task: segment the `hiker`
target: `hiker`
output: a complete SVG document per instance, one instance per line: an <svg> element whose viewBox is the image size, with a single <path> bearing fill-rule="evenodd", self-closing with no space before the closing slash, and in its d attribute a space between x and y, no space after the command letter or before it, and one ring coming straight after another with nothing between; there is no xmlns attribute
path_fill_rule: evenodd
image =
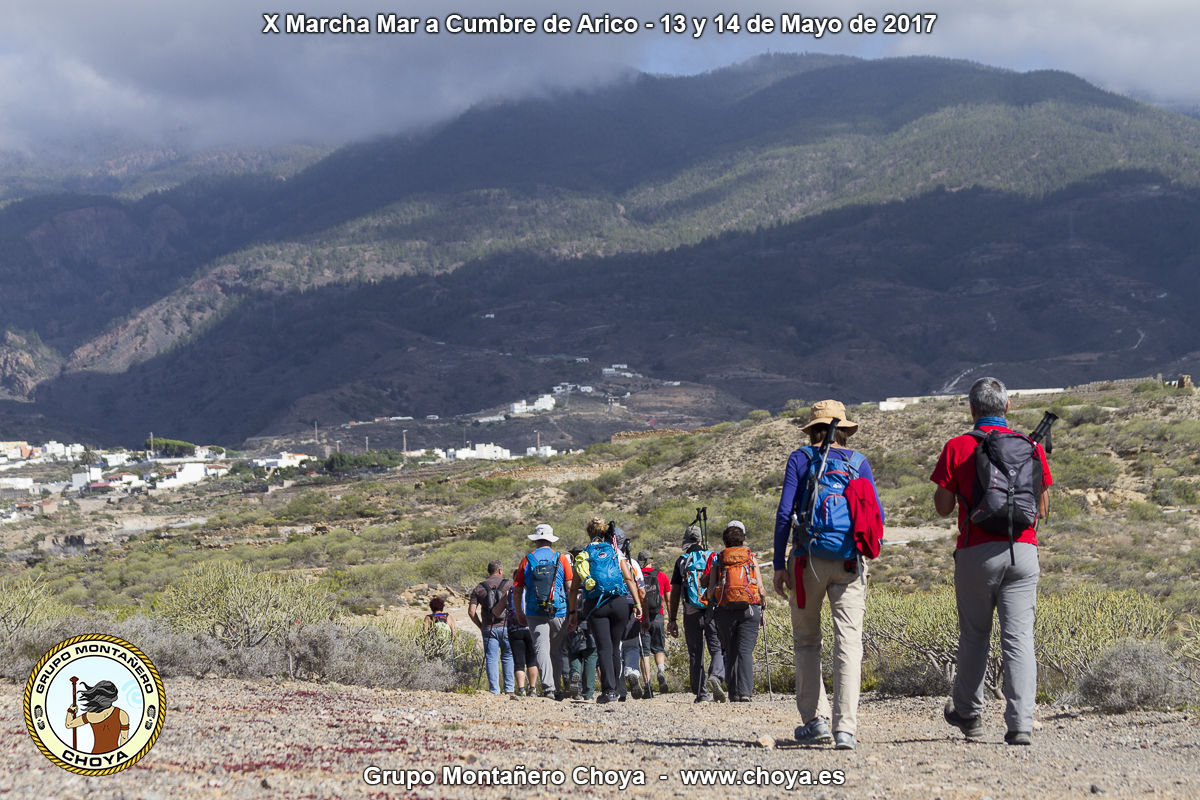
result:
<svg viewBox="0 0 1200 800"><path fill-rule="evenodd" d="M598 652L595 639L588 620L576 617L575 624L569 631L566 644L570 670L567 691L568 698L590 700L594 698L598 660ZM583 591L581 587L575 595L574 609L582 608L583 598ZM573 559L577 558L583 548L577 548L571 554Z"/></svg>
<svg viewBox="0 0 1200 800"><path fill-rule="evenodd" d="M443 597L438 596L430 599L429 603L430 613L423 618L423 630L426 634L433 632L447 639L452 638L455 631L454 621L448 612L444 612L445 602Z"/></svg>
<svg viewBox="0 0 1200 800"><path fill-rule="evenodd" d="M650 669L650 659L653 658L656 668L658 688L661 693L666 693L668 688L665 676L665 639L664 604L670 593L670 584L668 576L654 566L654 559L648 551L643 550L638 553L638 560L642 566L643 577L645 584L645 596L643 602L643 617L642 650L645 655L644 671L648 676Z"/></svg>
<svg viewBox="0 0 1200 800"><path fill-rule="evenodd" d="M65 725L69 730L86 724L91 725L93 736L93 754L106 753L116 750L129 739L130 720L128 713L114 704L118 696L117 686L111 681L102 680L89 687L83 682L84 691L79 694L85 706L84 714L78 716L78 707L73 704L67 710Z"/></svg>
<svg viewBox="0 0 1200 800"><path fill-rule="evenodd" d="M711 557L706 577L707 599L714 612L714 620L720 636L724 658L724 667L731 702L750 702L753 694L754 651L762 621L764 594L758 562L745 544L746 536L745 524L737 520L731 520L722 535L725 548Z"/></svg>
<svg viewBox="0 0 1200 800"><path fill-rule="evenodd" d="M684 636L689 658L689 686L698 703L712 698L722 703L726 699L722 683L725 679L724 658L716 625L707 614L703 593L703 573L711 553L702 547L702 531L698 526L692 525L686 528L681 545L684 551L676 561L672 572L669 614L667 633L673 637L678 637L678 613L681 603L684 608ZM706 646L710 660L707 678L704 673L703 654Z"/></svg>
<svg viewBox="0 0 1200 800"><path fill-rule="evenodd" d="M502 565L497 561L492 561L487 564L488 577L473 589L469 599L468 616L480 630L483 639L486 669L490 693L500 694L500 665L502 660L504 676L504 692L511 694L514 690L514 662L507 629L505 594L510 590L510 582L502 576Z"/></svg>
<svg viewBox="0 0 1200 800"><path fill-rule="evenodd" d="M645 619L644 605L645 583L641 565L631 557L631 541L623 529L614 526L613 537L618 554L628 564L638 591L633 598L634 605L643 610L640 619L631 615L621 639L620 650L621 662L623 666L621 685L619 689L619 700L624 703L630 693L637 699L643 698L643 685L649 687L649 674L642 663L641 652L642 625Z"/></svg>
<svg viewBox="0 0 1200 800"><path fill-rule="evenodd" d="M640 622L642 608L634 603L633 598L638 596L638 588L629 564L619 553L615 540L615 526L606 526L595 518L587 528L592 540L576 559L580 568L575 571L575 581L572 585L570 617L572 628L582 621L588 622L596 642L601 680L601 692L595 700L599 705L619 700L618 684L621 673L620 644L632 616ZM584 599L581 607L574 605L581 590Z"/></svg>
<svg viewBox="0 0 1200 800"><path fill-rule="evenodd" d="M568 557L551 548L558 538L549 524L540 523L528 537L536 547L523 559L513 583L517 598L515 603L519 623L528 625L533 637L535 656L544 696L553 696L557 701L564 698L564 681L567 668L563 646L567 631L568 596L566 588L573 579L573 570Z"/></svg>
<svg viewBox="0 0 1200 800"><path fill-rule="evenodd" d="M852 496L857 508L870 509L878 523L875 546L882 535L882 515L871 469L864 456L847 447L847 439L858 430L859 424L848 420L844 404L835 400L822 400L811 406L809 422L802 427L811 443L792 452L787 463L774 532L773 581L776 593L789 600L794 650L796 703L802 723L794 733L799 744L834 744L837 749L853 750L856 746L857 714L861 681L863 615L865 608L867 570L858 547L848 509ZM828 597L834 632L832 716L821 673L821 605ZM790 558L787 549L795 514L796 524Z"/></svg>
<svg viewBox="0 0 1200 800"><path fill-rule="evenodd" d="M967 396L974 430L946 442L930 479L935 483L934 504L939 515L948 516L958 505L958 534L954 561L956 598L960 629L956 672L952 697L944 709L944 718L970 738L981 737L985 679L994 611L998 612L1004 677L1006 742L1011 745L1031 745L1037 674L1034 646L1036 592L1040 571L1037 547L1037 521L1046 515L1052 478L1042 446L1011 430L1005 418L1010 406L1005 385L994 377L977 379ZM980 492L979 474L990 463L989 453L1013 467L1017 478L1000 486L999 502L989 506L995 492ZM1011 485L1013 490L1011 506L1006 496Z"/></svg>
<svg viewBox="0 0 1200 800"><path fill-rule="evenodd" d="M507 606L507 630L513 661L515 687L512 697L533 696L538 682L537 677L538 673L532 636L527 624L519 622L515 602L516 595L510 583L505 593L505 602ZM522 570L519 566L514 570L513 577L514 582Z"/></svg>

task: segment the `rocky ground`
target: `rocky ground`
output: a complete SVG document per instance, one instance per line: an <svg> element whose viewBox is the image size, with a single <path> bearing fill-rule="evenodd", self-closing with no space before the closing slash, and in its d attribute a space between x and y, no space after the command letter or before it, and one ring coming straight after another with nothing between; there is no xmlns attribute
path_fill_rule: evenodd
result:
<svg viewBox="0 0 1200 800"><path fill-rule="evenodd" d="M57 768L38 753L22 726L20 686L0 686L7 714L0 760L0 797L170 800L189 798L392 798L723 797L917 798L1200 797L1200 721L1195 713L1141 713L1113 717L1042 706L1032 748L1005 746L999 704L988 710L986 739L969 743L940 719L941 698L885 699L868 695L862 701L856 752L796 746L792 739L797 714L788 697L756 697L753 705L694 705L690 696L676 694L603 706L581 702L374 690L339 686L179 679L168 681L169 711L161 738L144 761L113 777L83 778ZM462 768L459 777L486 778L495 769L514 775L525 770L562 770L563 786L515 788L442 783L443 768ZM744 780L747 772L765 782L755 786L691 788L683 783L693 769L733 770ZM406 770L415 770L410 787L368 783L363 777L404 781Z"/></svg>

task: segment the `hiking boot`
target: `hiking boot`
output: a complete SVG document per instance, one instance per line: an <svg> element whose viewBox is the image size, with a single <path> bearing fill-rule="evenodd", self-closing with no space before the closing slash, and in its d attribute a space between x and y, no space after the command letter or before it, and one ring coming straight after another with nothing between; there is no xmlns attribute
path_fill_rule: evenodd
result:
<svg viewBox="0 0 1200 800"><path fill-rule="evenodd" d="M839 731L834 734L834 749L841 750L854 750L856 747L856 740L853 734L846 732Z"/></svg>
<svg viewBox="0 0 1200 800"><path fill-rule="evenodd" d="M817 717L808 723L795 729L794 737L797 744L806 745L828 744L833 741L828 724L824 719Z"/></svg>
<svg viewBox="0 0 1200 800"><path fill-rule="evenodd" d="M657 678L658 686L658 690L660 693L665 694L669 692L669 688L665 676L664 672L659 672Z"/></svg>
<svg viewBox="0 0 1200 800"><path fill-rule="evenodd" d="M563 701L566 696L564 692L560 690L556 690L554 693L554 701Z"/></svg>
<svg viewBox="0 0 1200 800"><path fill-rule="evenodd" d="M709 691L716 702L726 702L727 698L726 694L719 680L714 677L709 677L707 683Z"/></svg>
<svg viewBox="0 0 1200 800"><path fill-rule="evenodd" d="M1005 734L1004 740L1008 745L1031 746L1031 733L1022 731L1010 731Z"/></svg>
<svg viewBox="0 0 1200 800"><path fill-rule="evenodd" d="M697 695L694 700L694 703L704 703L710 700L709 696L705 695Z"/></svg>
<svg viewBox="0 0 1200 800"><path fill-rule="evenodd" d="M614 701L614 696L609 694L603 691L596 699L596 704L605 704L610 703Z"/></svg>
<svg viewBox="0 0 1200 800"><path fill-rule="evenodd" d="M642 699L642 687L640 681L640 677L635 671L627 671L624 676L624 681L627 692L632 695L636 699Z"/></svg>
<svg viewBox="0 0 1200 800"><path fill-rule="evenodd" d="M582 676L576 672L570 673L567 690L567 696L571 699L575 699L579 698L582 692Z"/></svg>
<svg viewBox="0 0 1200 800"><path fill-rule="evenodd" d="M976 739L981 737L983 733L983 725L980 716L964 717L955 710L952 699L946 703L944 710L944 717L946 722L960 729L967 739Z"/></svg>
<svg viewBox="0 0 1200 800"><path fill-rule="evenodd" d="M752 698L745 696L737 696L739 697L733 698L733 702L748 703L752 702Z"/></svg>

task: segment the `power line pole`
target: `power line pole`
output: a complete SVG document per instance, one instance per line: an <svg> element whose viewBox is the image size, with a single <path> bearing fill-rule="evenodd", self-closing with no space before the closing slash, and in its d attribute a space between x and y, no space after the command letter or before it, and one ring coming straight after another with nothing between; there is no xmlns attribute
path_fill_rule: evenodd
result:
<svg viewBox="0 0 1200 800"><path fill-rule="evenodd" d="M407 447L407 429L402 429L402 449L404 453L407 453L408 448Z"/></svg>

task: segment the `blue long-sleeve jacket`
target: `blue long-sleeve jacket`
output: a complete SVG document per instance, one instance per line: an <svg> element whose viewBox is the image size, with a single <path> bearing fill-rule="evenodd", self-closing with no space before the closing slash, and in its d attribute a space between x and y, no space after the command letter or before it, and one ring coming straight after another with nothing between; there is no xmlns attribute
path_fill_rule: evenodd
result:
<svg viewBox="0 0 1200 800"><path fill-rule="evenodd" d="M790 454L786 468L780 501L777 511L775 524L773 566L776 571L784 570L786 566L788 541L790 537L792 511L797 498L797 493L803 491L809 465L808 454L802 449L797 449ZM829 452L829 459L849 460L852 450L832 447ZM860 473L860 477L870 480L874 488L873 473L868 462L864 459ZM880 513L882 519L884 511L880 502ZM876 498L878 503L878 494L876 490Z"/></svg>

